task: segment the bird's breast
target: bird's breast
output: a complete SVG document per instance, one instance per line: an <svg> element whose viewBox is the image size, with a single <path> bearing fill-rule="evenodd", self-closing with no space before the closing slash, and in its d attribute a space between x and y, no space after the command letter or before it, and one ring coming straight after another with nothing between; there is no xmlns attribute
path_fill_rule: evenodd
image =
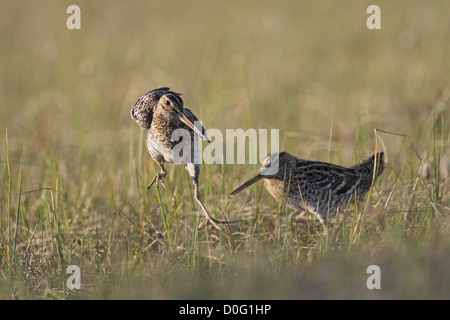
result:
<svg viewBox="0 0 450 320"><path fill-rule="evenodd" d="M160 162L162 161L172 163L173 161L172 144L170 139L161 139L162 133L156 131L156 132L150 129L148 134L147 141L147 148L150 155L155 161Z"/></svg>
<svg viewBox="0 0 450 320"><path fill-rule="evenodd" d="M264 180L264 184L269 193L278 201L282 201L284 196L285 199L288 194L287 189L284 182L278 179L265 178Z"/></svg>

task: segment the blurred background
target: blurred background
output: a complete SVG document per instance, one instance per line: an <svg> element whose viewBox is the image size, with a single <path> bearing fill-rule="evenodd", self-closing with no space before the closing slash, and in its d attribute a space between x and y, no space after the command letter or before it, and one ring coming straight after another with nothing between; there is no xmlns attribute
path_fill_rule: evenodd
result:
<svg viewBox="0 0 450 320"><path fill-rule="evenodd" d="M143 187L155 171L145 148L145 134L130 117L129 111L139 97L154 88L165 86L182 93L186 106L192 109L207 128L280 129L280 149L302 158L351 165L379 148L386 151L390 166L381 185L387 194L397 180L418 177L422 163L405 137L373 133L375 128L408 135L421 158L438 168L440 159L449 159L450 36L449 1L285 1L87 1L12 1L0 0L0 138L1 187L3 226L6 225L8 170L6 156L6 130L13 191L17 193L21 148L22 157L23 192L56 185L68 204L67 234L73 235L70 225L78 225L86 231L93 221L104 227L110 227L101 217L121 207L132 216L140 216L140 207L149 211L157 201L154 192L144 194ZM256 166L211 166L202 169L207 191L206 199L216 203L229 198L217 199L213 194L227 194L243 180L254 173ZM32 230L40 208L51 198L31 194L23 199ZM381 9L381 30L368 30L366 7L376 3ZM68 30L66 8L73 3L81 8L81 30ZM171 181L179 174L185 176L183 168L169 168ZM71 213L71 206L82 209L86 216ZM30 236L18 235L25 248ZM263 193L271 207L276 207L275 201ZM150 199L139 202L144 195Z"/></svg>
<svg viewBox="0 0 450 320"><path fill-rule="evenodd" d="M199 1L192 2L134 1L80 1L76 3L81 8L81 30L68 30L66 26L68 1L1 1L1 119L3 128L8 125L10 138L17 138L30 151L49 152L49 148L58 152L81 145L106 155L103 161L108 161L123 148L135 127L128 114L131 107L142 94L159 86L167 86L182 93L187 106L191 107L208 128L281 128L282 145L292 153L304 157L321 157L323 152L331 152L332 156L351 161L354 155L363 156L374 147L373 127L411 135L420 134L416 128L425 125L436 99L443 90L449 91L449 23L447 17L450 6L447 1L416 2L406 1L380 1L382 30L369 30L366 26L368 1L313 3L306 1L285 1L281 4L268 1L223 2ZM332 146L327 142L332 131ZM355 140L365 144L355 146Z"/></svg>

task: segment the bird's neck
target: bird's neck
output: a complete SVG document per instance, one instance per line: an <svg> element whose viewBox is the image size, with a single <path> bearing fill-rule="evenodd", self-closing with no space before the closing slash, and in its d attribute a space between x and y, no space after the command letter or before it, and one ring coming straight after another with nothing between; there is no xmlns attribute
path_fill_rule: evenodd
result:
<svg viewBox="0 0 450 320"><path fill-rule="evenodd" d="M177 124L181 122L178 115L175 114L175 112L168 112L162 108L156 108L153 118L152 125L155 124L162 123L167 124L171 123L173 124Z"/></svg>

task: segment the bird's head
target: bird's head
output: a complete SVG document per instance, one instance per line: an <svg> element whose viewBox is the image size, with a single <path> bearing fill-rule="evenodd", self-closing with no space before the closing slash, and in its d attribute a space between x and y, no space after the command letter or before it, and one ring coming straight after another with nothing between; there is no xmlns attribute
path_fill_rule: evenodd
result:
<svg viewBox="0 0 450 320"><path fill-rule="evenodd" d="M184 102L183 101L180 95L180 94L173 92L169 91L162 96L161 97L158 103L161 109L168 113L176 112L174 113L178 114L183 113Z"/></svg>
<svg viewBox="0 0 450 320"><path fill-rule="evenodd" d="M231 193L232 196L256 182L264 178L276 178L280 180L284 179L286 163L293 159L293 156L286 152L278 152L271 154L267 155L261 162L261 168L256 176L244 183L239 187Z"/></svg>
<svg viewBox="0 0 450 320"><path fill-rule="evenodd" d="M188 118L183 111L184 107L184 103L179 94L174 92L169 91L162 96L159 101L158 106L164 112L170 114L172 113L178 116L182 122L195 132L206 141L211 142Z"/></svg>

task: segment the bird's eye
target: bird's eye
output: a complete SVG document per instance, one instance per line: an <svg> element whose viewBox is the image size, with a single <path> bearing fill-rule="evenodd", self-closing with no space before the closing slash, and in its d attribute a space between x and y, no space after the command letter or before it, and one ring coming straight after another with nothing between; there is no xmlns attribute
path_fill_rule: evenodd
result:
<svg viewBox="0 0 450 320"><path fill-rule="evenodd" d="M168 107L170 105L170 101L168 100L166 100L165 103Z"/></svg>

